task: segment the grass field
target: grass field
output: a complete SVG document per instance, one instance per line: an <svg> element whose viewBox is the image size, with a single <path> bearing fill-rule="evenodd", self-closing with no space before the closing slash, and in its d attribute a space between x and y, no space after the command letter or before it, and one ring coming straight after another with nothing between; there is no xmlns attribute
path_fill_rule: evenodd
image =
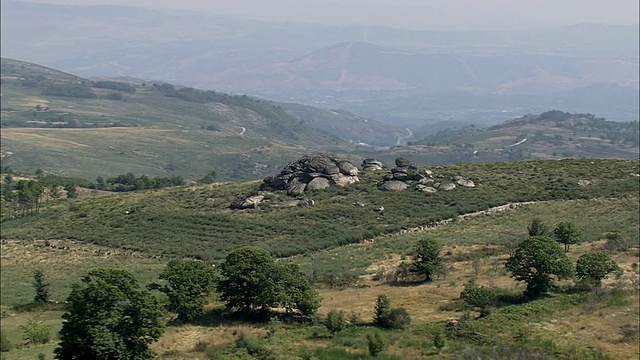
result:
<svg viewBox="0 0 640 360"><path fill-rule="evenodd" d="M406 308L412 319L412 327L403 331L385 331L384 335L390 345L385 354L386 358L415 359L438 354L432 342L434 332L447 321L463 317L465 309L459 299L464 283L474 275L474 259L479 263L478 284L499 288L502 294L519 294L525 286L515 282L504 269L508 242L526 237L526 227L534 216L551 225L558 219L573 221L583 232L583 243L571 247L569 257L574 260L584 252L601 249L604 245L603 234L617 229L635 248L626 252L612 254L613 259L625 270L621 278L606 280L604 294L577 294L561 292L527 304L498 307L487 317L472 321L474 331L492 338L491 343L476 343L470 339L448 340L444 354L486 353L490 355L502 346L518 352L524 346L532 351L570 355L574 358L595 358L628 359L638 355L637 342L624 340L620 332L621 326L638 322L638 198L630 198L543 202L453 223L420 233L377 238L371 243L349 245L291 259L308 270L312 266L329 271L347 268L361 274L355 284L343 289L321 286L322 305L319 312L324 314L333 309L341 310L358 322L332 338L322 326L289 325L278 322L254 324L216 318L221 305L213 296L208 307L213 312L193 324L169 327L165 334L152 348L165 359L207 359L237 350L234 344L241 333L280 358L292 359L305 353L312 353L319 358L345 358L352 355L365 356L367 352L365 336L370 332L375 300L380 293L389 296L393 306ZM37 242L2 244L2 303L6 318L2 318L2 327L13 344L21 344L20 328L34 313L15 311L15 306L29 302L33 290L30 283L33 270L41 267L51 280L54 300L63 299L71 284L93 267L112 267L128 269L144 284L154 279L165 264L165 260L151 258L114 249L83 245L83 250L67 251L48 248ZM430 283L396 286L388 284L375 276L410 259L411 248L417 239L427 235L442 243L448 272ZM55 345L51 344L12 350L3 356L7 359L30 359L43 352L49 359ZM43 317L54 335L60 324L60 311L46 311ZM569 286L571 281L564 281L561 286Z"/></svg>

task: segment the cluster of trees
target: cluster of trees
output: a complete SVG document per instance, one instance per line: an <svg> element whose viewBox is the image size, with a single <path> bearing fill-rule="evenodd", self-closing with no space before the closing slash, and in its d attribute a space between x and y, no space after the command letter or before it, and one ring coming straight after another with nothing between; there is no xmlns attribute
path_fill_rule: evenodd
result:
<svg viewBox="0 0 640 360"><path fill-rule="evenodd" d="M90 186L95 189L120 192L124 192L149 189L159 189L174 186L181 186L185 184L185 180L181 176L165 177L157 177L151 178L145 175L142 175L138 177L131 173L123 174L114 177L105 179L101 177L97 177L95 185Z"/></svg>
<svg viewBox="0 0 640 360"><path fill-rule="evenodd" d="M61 97L84 98L90 99L97 98L97 95L92 91L91 87L87 86L83 84L52 84L43 90L43 95L56 96Z"/></svg>
<svg viewBox="0 0 640 360"><path fill-rule="evenodd" d="M135 93L135 87L132 85L128 83L113 81L97 81L93 83L94 87L98 88L114 90L130 93Z"/></svg>
<svg viewBox="0 0 640 360"><path fill-rule="evenodd" d="M78 179L68 178L64 178L52 175L43 175L39 169L36 173L37 177L35 180L29 180L21 179L16 181L12 174L5 175L0 190L0 194L2 201L2 207L8 210L11 218L16 218L31 215L39 212L42 202L47 198L55 200L63 196L70 198L74 198L78 196L77 187Z"/></svg>
<svg viewBox="0 0 640 360"><path fill-rule="evenodd" d="M57 359L152 359L156 355L147 347L162 335L165 325L163 319L163 306L150 291L156 290L165 294L167 298L166 309L175 313L180 321L190 321L201 315L211 293L216 289L221 299L227 301L227 310L238 311L245 316L255 312L270 311L274 308L284 308L288 312L296 311L306 315L314 314L320 303L319 295L296 265L277 263L266 250L254 247L244 247L230 253L217 271L212 264L194 260L171 260L159 276L159 281L152 283L146 288L141 287L133 275L124 270L106 269L96 269L89 272L80 283L74 284L67 300L67 311L63 316L63 324L60 334L60 342L55 351ZM36 302L48 300L48 286L41 271L33 275L36 289Z"/></svg>
<svg viewBox="0 0 640 360"><path fill-rule="evenodd" d="M571 222L560 222L552 231L538 219L534 219L528 229L529 237L520 243L514 252L506 262L506 267L516 280L526 282L527 286L525 294L534 297L546 292L554 285L553 277L566 278L576 275L578 279L592 286L599 286L602 280L611 274L621 271L618 266L605 252L592 252L580 256L574 268L566 253L571 245L579 242L580 231Z"/></svg>

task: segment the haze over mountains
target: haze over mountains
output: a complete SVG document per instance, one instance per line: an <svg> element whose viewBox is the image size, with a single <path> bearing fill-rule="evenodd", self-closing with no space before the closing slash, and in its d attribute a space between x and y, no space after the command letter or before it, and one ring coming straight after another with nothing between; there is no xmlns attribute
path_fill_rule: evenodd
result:
<svg viewBox="0 0 640 360"><path fill-rule="evenodd" d="M123 76L182 84L199 88L253 95L277 101L313 105L330 109L341 108L366 117L412 128L443 121L456 121L479 124L493 124L529 113L539 113L553 109L596 114L609 120L634 121L638 119L638 42L638 26L587 24L539 30L442 32L401 30L378 27L337 27L299 23L271 23L199 13L112 6L68 6L6 1L2 3L2 56L34 62L86 77L110 77Z"/></svg>

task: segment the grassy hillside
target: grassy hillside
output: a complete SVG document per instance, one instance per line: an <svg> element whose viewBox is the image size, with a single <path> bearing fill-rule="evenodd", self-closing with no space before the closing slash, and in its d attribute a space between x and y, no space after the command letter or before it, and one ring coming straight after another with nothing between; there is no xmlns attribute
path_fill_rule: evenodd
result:
<svg viewBox="0 0 640 360"><path fill-rule="evenodd" d="M441 157L451 161L484 161L534 159L547 159L573 157L604 158L638 158L639 146L638 122L615 122L596 117L590 114L572 114L555 110L536 115L528 115L487 128L468 126L457 129L446 129L423 139L412 143L416 153L434 154L434 157Z"/></svg>
<svg viewBox="0 0 640 360"><path fill-rule="evenodd" d="M322 325L293 325L276 321L254 324L220 317L221 303L213 296L207 308L210 312L192 324L170 325L162 338L151 346L163 359L186 359L235 358L228 354L238 350L237 340L240 333L281 358L292 359L312 355L319 359L368 358L366 336L372 329L371 322L376 295L387 294L395 307L404 307L411 316L412 324L408 329L382 332L389 346L380 359L420 359L434 357L464 358L470 354L492 358L511 358L518 354L537 354L538 358L597 359L626 359L638 357L637 341L623 336L620 328L638 322L637 269L638 249L610 254L624 271L620 279L608 279L598 293L574 293L568 280L561 283L561 290L546 297L522 304L513 301L524 288L510 278L504 268L509 241L525 237L527 224L536 216L549 225L561 219L573 221L583 232L583 243L572 247L569 256L573 261L586 252L603 249L602 234L613 228L620 229L626 239L637 244L638 202L636 198L565 201L552 201L524 206L508 211L456 222L421 233L378 238L373 243L345 246L294 258L294 262L322 271L341 271L344 267L360 273L354 285L340 289L317 285L323 298L320 313L325 314L334 309L345 311L351 322L347 329L332 337ZM42 242L6 242L2 244L2 287L3 331L15 348L2 356L8 359L32 359L42 352L50 357L56 340L43 345L20 347L22 326L35 314L16 310L29 301L33 291L30 282L33 269L42 268L51 280L54 300L63 300L70 290L70 284L78 280L91 267L111 267L129 269L144 285L154 280L165 264L163 259L152 259L142 254L124 253L114 249L86 245L67 251L44 247ZM442 243L447 273L431 282L399 286L387 283L383 275L411 258L411 248L416 240L427 235ZM444 328L446 321L465 317L465 309L459 298L465 282L475 276L479 284L490 286L497 290L504 302L496 306L488 316L476 319L477 311L470 311L469 334L447 339L445 348L438 350L433 343L434 334ZM62 310L56 307L43 313L44 324L52 326L52 334L60 328Z"/></svg>
<svg viewBox="0 0 640 360"><path fill-rule="evenodd" d="M338 152L350 151L347 142L307 126L302 120L292 117L281 108L264 100L209 91L204 91L164 84L128 83L109 81L91 81L33 64L2 58L2 164L22 172L33 172L39 168L45 171L89 178L131 172L153 176L172 174L195 179L215 169L221 179L245 179L261 177L275 170L279 165L295 158L302 149Z"/></svg>
<svg viewBox="0 0 640 360"><path fill-rule="evenodd" d="M158 255L199 256L221 259L234 248L245 245L260 245L281 257L355 242L448 218L513 202L634 196L639 192L638 162L621 160L562 160L558 161L535 161L482 164L463 164L430 168L445 178L460 175L475 182L476 188L461 188L429 194L410 189L399 192L383 192L375 187L386 171L363 173L360 182L343 188L337 187L306 194L305 198L314 200L314 206L286 206L291 197L278 193L266 196L268 201L255 210L239 211L228 209L238 195L257 194L260 181L173 188L160 191L147 191L78 200L65 199L45 204L38 215L11 220L9 211L3 212L1 235L6 240L53 239L66 239ZM374 205L384 206L384 215L374 211ZM579 180L588 180L588 186L578 185Z"/></svg>

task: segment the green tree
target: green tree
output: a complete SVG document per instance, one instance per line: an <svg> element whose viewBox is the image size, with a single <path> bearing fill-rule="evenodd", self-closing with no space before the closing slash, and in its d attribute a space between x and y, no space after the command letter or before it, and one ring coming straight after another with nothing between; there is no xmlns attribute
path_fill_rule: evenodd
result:
<svg viewBox="0 0 640 360"><path fill-rule="evenodd" d="M430 281L433 275L442 269L442 258L440 255L441 246L434 240L425 238L420 240L419 240L414 249L415 253L414 261L412 265L412 270L425 276L425 281Z"/></svg>
<svg viewBox="0 0 640 360"><path fill-rule="evenodd" d="M33 283L36 293L34 299L34 303L45 303L49 301L50 296L49 291L50 283L46 279L45 274L40 270L38 269L34 271L33 279L34 277Z"/></svg>
<svg viewBox="0 0 640 360"><path fill-rule="evenodd" d="M527 228L529 236L548 236L549 234L549 229L546 224L545 224L538 218L534 218L531 223Z"/></svg>
<svg viewBox="0 0 640 360"><path fill-rule="evenodd" d="M274 260L267 250L255 247L244 247L236 250L227 255L224 263L220 267L222 278L217 285L217 290L222 300L226 301L228 309L235 308L247 313L256 308L261 309L277 304L280 291L278 281L273 275L276 271Z"/></svg>
<svg viewBox="0 0 640 360"><path fill-rule="evenodd" d="M536 296L548 291L553 284L552 275L555 275L561 278L570 276L573 272L573 268L572 264L559 244L551 238L543 236L534 236L526 239L519 244L515 251L506 262L506 268L512 273L512 277L519 281L525 281L527 284L526 294L530 296Z"/></svg>
<svg viewBox="0 0 640 360"><path fill-rule="evenodd" d="M618 264L614 261L604 252L591 252L580 256L576 264L576 277L582 280L584 280L596 286L600 286L602 280L608 277L612 273L620 272L622 271Z"/></svg>
<svg viewBox="0 0 640 360"><path fill-rule="evenodd" d="M320 306L320 297L317 291L313 288L306 275L300 271L298 264L286 264L280 265L276 264L277 274L281 287L281 297L279 301L280 305L286 308L289 313L295 309L297 309L305 315L313 315Z"/></svg>
<svg viewBox="0 0 640 360"><path fill-rule="evenodd" d="M369 352L372 357L375 357L386 349L387 343L380 331L373 331L367 335L367 340Z"/></svg>
<svg viewBox="0 0 640 360"><path fill-rule="evenodd" d="M331 334L335 334L345 329L346 327L346 321L345 316L343 311L338 311L333 308L327 315L324 321L324 325Z"/></svg>
<svg viewBox="0 0 640 360"><path fill-rule="evenodd" d="M78 194L76 186L72 183L69 183L64 186L64 190L66 191L67 197L68 198L77 198Z"/></svg>
<svg viewBox="0 0 640 360"><path fill-rule="evenodd" d="M62 316L63 324L60 334L60 343L55 350L56 358L64 360L69 359L153 359L155 355L147 346L159 338L163 332L162 315L162 307L154 296L147 290L141 289L135 278L128 271L111 269L96 269L91 271L80 282L73 285L71 293L67 299L67 312Z"/></svg>
<svg viewBox="0 0 640 360"><path fill-rule="evenodd" d="M391 309L391 303L389 298L386 295L382 294L377 297L375 308L374 324L378 326L383 327L384 322L387 315Z"/></svg>
<svg viewBox="0 0 640 360"><path fill-rule="evenodd" d="M314 313L319 306L320 298L316 290L312 288L304 273L302 273L296 265L284 264L277 264L266 250L255 247L244 247L231 252L220 267L222 278L216 286L221 299L227 302L227 309L238 309L246 313L255 309L266 309L279 306L285 308L289 311L296 309L308 315Z"/></svg>
<svg viewBox="0 0 640 360"><path fill-rule="evenodd" d="M166 294L169 299L169 304L168 309L177 313L178 319L184 321L188 321L202 314L203 308L207 301L207 298L214 289L216 281L216 273L211 265L200 261L181 259L183 260L171 260L159 276L159 279L163 280L167 283L161 284L154 283L148 286L153 290L158 290Z"/></svg>
<svg viewBox="0 0 640 360"><path fill-rule="evenodd" d="M558 242L564 244L565 248L565 251L568 251L571 244L576 244L579 242L580 232L574 224L570 222L560 222L556 227L553 232L555 237Z"/></svg>

